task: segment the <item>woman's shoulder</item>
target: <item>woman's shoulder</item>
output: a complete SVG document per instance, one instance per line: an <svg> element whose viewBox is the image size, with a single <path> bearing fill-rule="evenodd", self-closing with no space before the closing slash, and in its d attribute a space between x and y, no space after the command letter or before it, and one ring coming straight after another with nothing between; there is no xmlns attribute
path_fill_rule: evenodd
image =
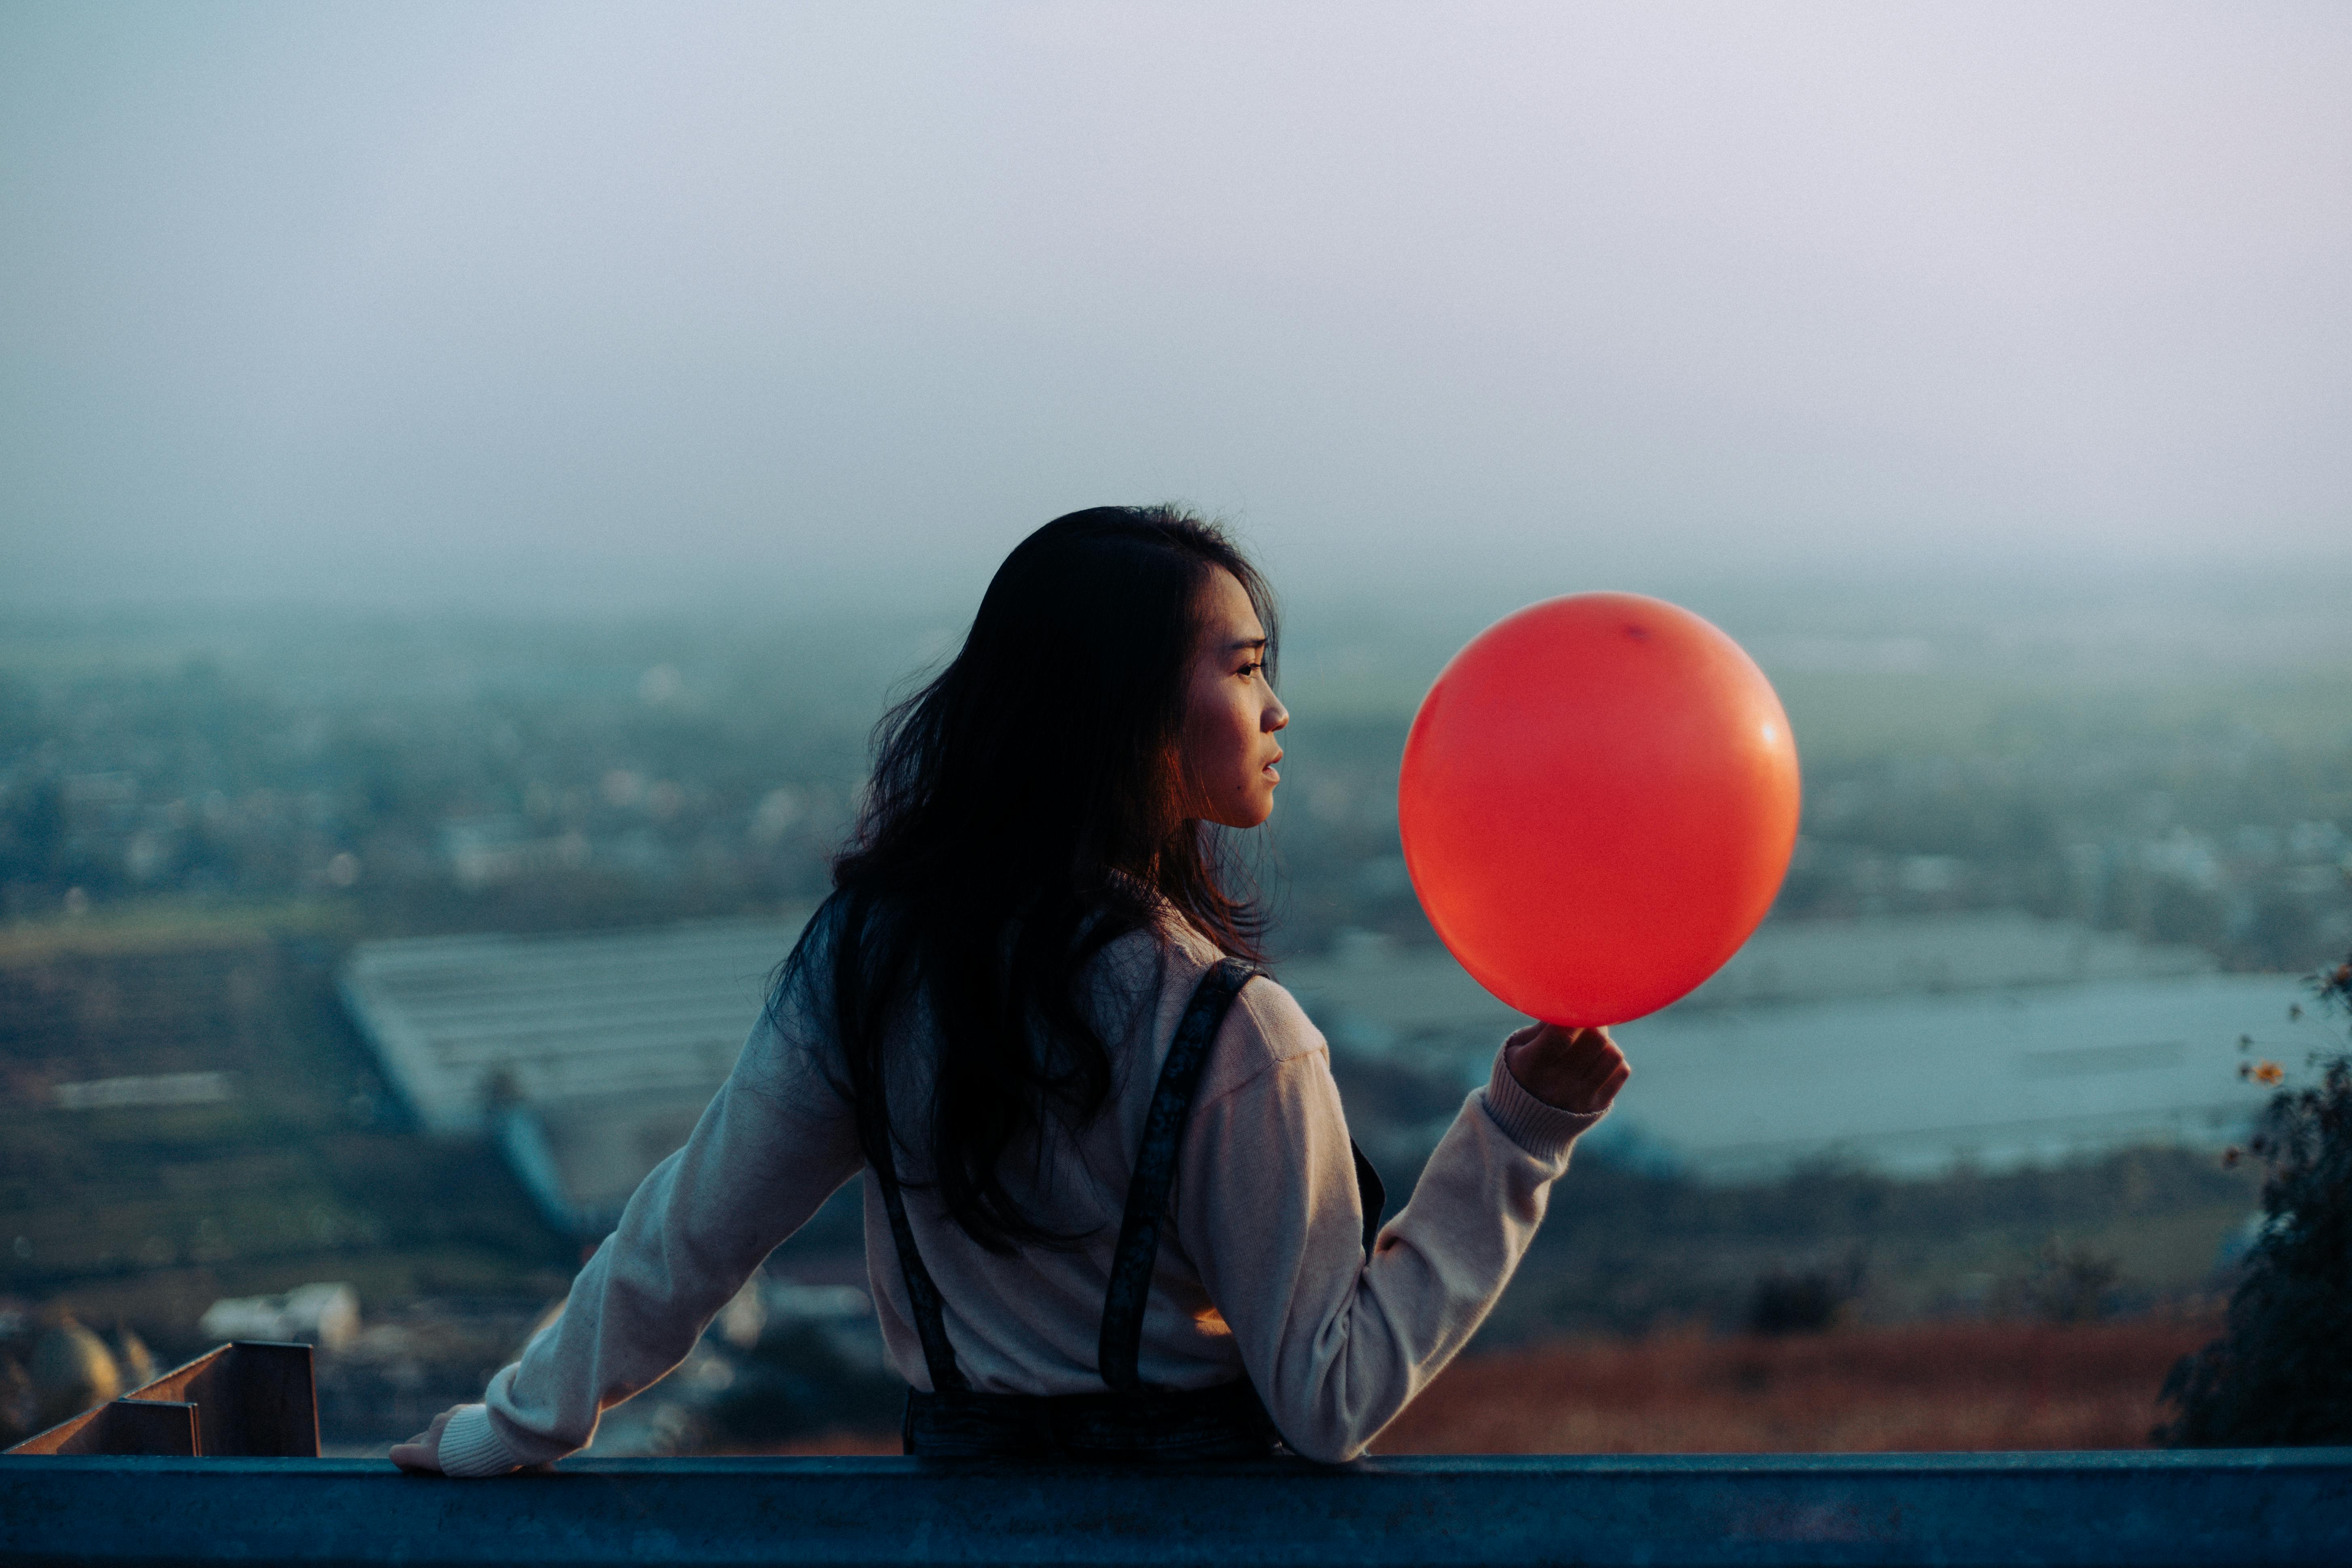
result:
<svg viewBox="0 0 2352 1568"><path fill-rule="evenodd" d="M1260 968L1236 993L1199 1090L1203 1099L1234 1089L1287 1061L1321 1055L1328 1048L1323 1036L1294 995L1271 973ZM1161 1032L1171 1038L1203 979L1228 955L1190 924L1179 920L1154 931L1130 933L1120 944L1134 944L1122 957L1138 973L1146 963L1151 964L1150 982L1157 992Z"/></svg>
<svg viewBox="0 0 2352 1568"><path fill-rule="evenodd" d="M1228 1027L1225 1043L1232 1044L1237 1036L1246 1037L1269 1063L1323 1054L1328 1049L1326 1039L1298 1000L1272 973L1261 971L1243 986L1234 1005L1243 1026L1239 1030Z"/></svg>

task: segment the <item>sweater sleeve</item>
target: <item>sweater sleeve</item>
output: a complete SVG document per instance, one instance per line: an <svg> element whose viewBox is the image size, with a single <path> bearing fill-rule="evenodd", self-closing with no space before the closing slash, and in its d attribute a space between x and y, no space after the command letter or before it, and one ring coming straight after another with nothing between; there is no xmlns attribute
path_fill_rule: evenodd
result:
<svg viewBox="0 0 2352 1568"><path fill-rule="evenodd" d="M1384 1226L1367 1258L1348 1131L1322 1038L1287 994L1270 986L1270 1002L1233 1010L1217 1049L1257 1049L1268 1064L1234 1088L1194 1109L1181 1167L1178 1233L1234 1336L1244 1366L1286 1444L1306 1457L1332 1463L1354 1458L1464 1346L1498 1299L1544 1215L1550 1184L1566 1171L1571 1142L1601 1115L1569 1112L1534 1099L1514 1079L1499 1051L1487 1086L1473 1091L1429 1160L1407 1205ZM1234 1039L1234 1031L1258 1031L1259 1041Z"/></svg>
<svg viewBox="0 0 2352 1568"><path fill-rule="evenodd" d="M687 1358L709 1323L770 1252L863 1166L853 1114L802 1034L810 1015L804 1008L774 1026L766 1016L754 1030L730 1077L702 1115L686 1144L650 1172L628 1202L617 1227L576 1277L561 1316L531 1340L520 1360L493 1377L483 1405L462 1407L444 1433L439 1456L446 1474L483 1476L551 1461L587 1445L604 1411L646 1388Z"/></svg>

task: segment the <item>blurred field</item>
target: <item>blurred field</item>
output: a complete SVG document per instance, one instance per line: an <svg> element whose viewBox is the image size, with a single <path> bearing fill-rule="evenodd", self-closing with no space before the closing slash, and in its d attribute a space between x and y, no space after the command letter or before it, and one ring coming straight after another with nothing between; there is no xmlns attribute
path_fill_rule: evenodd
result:
<svg viewBox="0 0 2352 1568"><path fill-rule="evenodd" d="M94 920L79 931L0 929L0 1299L73 1310L91 1323L126 1322L161 1353L175 1356L205 1348L195 1320L215 1298L278 1291L314 1279L352 1282L368 1310L420 1295L544 1299L565 1289L574 1249L547 1227L508 1168L484 1141L429 1141L415 1131L351 1028L332 987L333 946L301 927L233 912L200 924ZM56 1100L56 1084L197 1072L219 1074L223 1093L212 1103L71 1110Z"/></svg>
<svg viewBox="0 0 2352 1568"><path fill-rule="evenodd" d="M2177 1358L2215 1336L2216 1322L2168 1317L2066 1326L2019 1321L1947 1322L1778 1338L1663 1334L1637 1340L1561 1341L1524 1351L1473 1356L1455 1363L1373 1445L1374 1454L1893 1452L2144 1448L2159 1416L2156 1394ZM806 1455L898 1454L898 1432L839 1427L774 1445L716 1445L708 1452Z"/></svg>
<svg viewBox="0 0 2352 1568"><path fill-rule="evenodd" d="M2175 1360L2214 1336L2213 1322L2170 1318L2063 1326L2021 1322L1944 1322L1779 1338L1659 1335L1639 1340L1570 1342L1457 1361L1381 1436L1374 1452L1389 1454L1959 1451L2143 1447L2158 1416L2156 1394Z"/></svg>

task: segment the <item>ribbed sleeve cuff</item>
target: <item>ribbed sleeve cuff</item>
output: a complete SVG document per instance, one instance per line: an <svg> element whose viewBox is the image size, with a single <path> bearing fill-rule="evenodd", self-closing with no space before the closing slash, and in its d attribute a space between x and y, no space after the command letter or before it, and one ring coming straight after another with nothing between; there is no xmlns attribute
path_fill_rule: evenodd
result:
<svg viewBox="0 0 2352 1568"><path fill-rule="evenodd" d="M1497 1051L1485 1098L1486 1110L1510 1140L1534 1157L1549 1162L1563 1161L1575 1139L1600 1121L1608 1111L1576 1113L1545 1103L1528 1091L1512 1074L1507 1062L1507 1042Z"/></svg>
<svg viewBox="0 0 2352 1568"><path fill-rule="evenodd" d="M483 1478L502 1475L519 1468L520 1463L510 1455L490 1422L487 1406L479 1403L460 1406L442 1432L437 1456L444 1475L461 1478Z"/></svg>

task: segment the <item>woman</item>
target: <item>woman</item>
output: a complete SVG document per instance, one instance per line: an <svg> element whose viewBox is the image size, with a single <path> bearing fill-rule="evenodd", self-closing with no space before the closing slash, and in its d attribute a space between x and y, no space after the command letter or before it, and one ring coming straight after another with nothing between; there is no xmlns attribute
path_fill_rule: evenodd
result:
<svg viewBox="0 0 2352 1568"><path fill-rule="evenodd" d="M1058 518L1022 542L996 573L958 658L881 725L873 788L829 898L788 960L737 1066L684 1147L650 1173L573 1286L563 1312L488 1390L392 1454L404 1467L478 1477L549 1462L588 1443L600 1415L675 1367L758 1264L844 1183L862 1173L870 1278L891 1360L910 1384L907 1448L921 1456L1247 1457L1288 1448L1331 1462L1355 1457L1468 1340L1509 1279L1579 1134L1601 1116L1629 1074L1605 1033L1533 1026L1511 1037L1431 1158L1409 1205L1381 1227L1377 1178L1352 1151L1322 1037L1286 991L1255 973L1257 915L1219 876L1213 827L1255 828L1270 815L1287 713L1275 694L1272 601L1259 575L1218 529L1171 509L1101 508Z"/></svg>

